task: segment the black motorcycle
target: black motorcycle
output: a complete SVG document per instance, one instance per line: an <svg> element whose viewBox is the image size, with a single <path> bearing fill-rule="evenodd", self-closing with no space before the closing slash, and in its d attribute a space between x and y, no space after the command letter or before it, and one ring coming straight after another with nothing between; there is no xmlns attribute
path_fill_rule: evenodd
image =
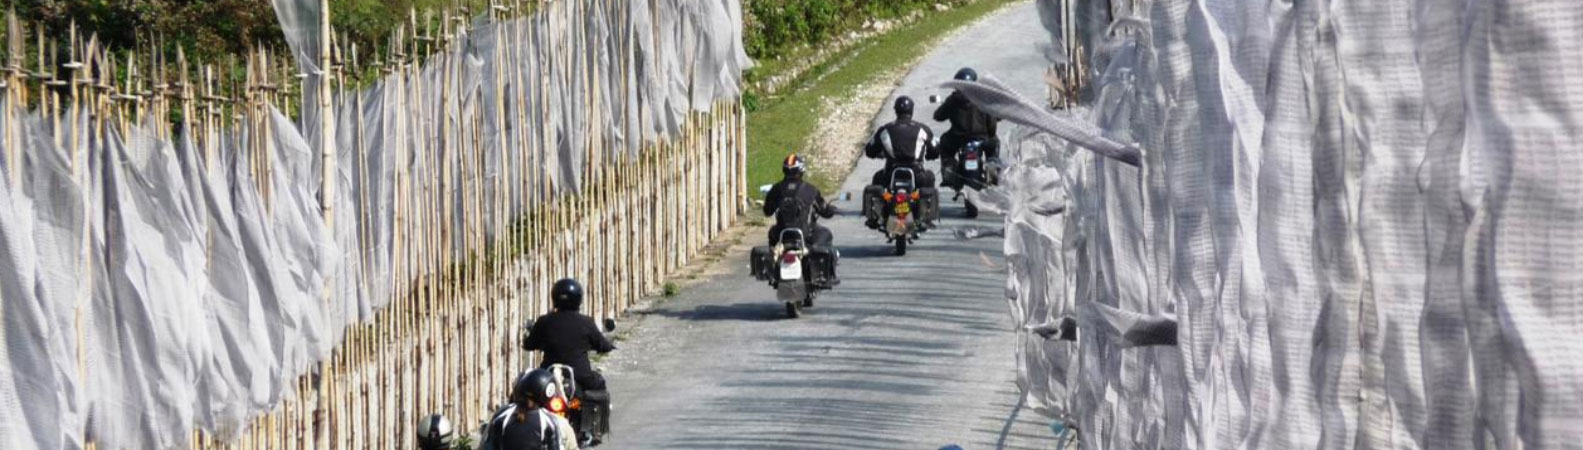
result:
<svg viewBox="0 0 1583 450"><path fill-rule="evenodd" d="M777 300L784 303L787 315L792 318L800 317L803 308L812 307L819 292L833 287L827 274L833 272L836 255L834 248L827 251L816 251L809 246L803 230L799 228L789 227L780 232L779 242L774 247L760 246L752 248L750 270L755 278L766 282L777 291Z"/></svg>
<svg viewBox="0 0 1583 450"><path fill-rule="evenodd" d="M983 189L987 187L998 185L1001 164L998 160L989 156L987 152L987 140L980 138L974 138L965 143L959 155L954 172L960 181L952 186L956 193L952 200L963 199L967 218L975 218L978 214L978 208L972 201L964 196L963 188Z"/></svg>
<svg viewBox="0 0 1583 450"><path fill-rule="evenodd" d="M572 367L561 364L552 364L548 368L555 377L556 395L552 396L560 400L544 406L552 412L565 418L576 432L580 448L588 448L598 445L610 431L611 398L608 390L580 389L576 383L575 372ZM601 332L607 334L616 330L616 321L607 317L602 324ZM526 342L527 331L532 329L534 321L529 319L524 326L521 339Z"/></svg>
<svg viewBox="0 0 1583 450"><path fill-rule="evenodd" d="M938 210L931 200L937 200L925 195L926 188L920 188L916 182L916 174L912 168L898 167L891 171L891 184L885 188L872 187L865 194L865 214L870 215L870 227L884 234L888 243L894 244L896 256L905 255L908 246L919 238L920 234L928 228L924 225L926 217L932 217L931 210Z"/></svg>

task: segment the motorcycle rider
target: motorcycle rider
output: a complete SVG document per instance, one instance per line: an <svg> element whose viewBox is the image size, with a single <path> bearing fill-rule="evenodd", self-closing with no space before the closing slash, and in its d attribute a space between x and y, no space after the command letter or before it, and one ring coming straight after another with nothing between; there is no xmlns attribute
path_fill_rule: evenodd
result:
<svg viewBox="0 0 1583 450"><path fill-rule="evenodd" d="M538 318L522 341L522 349L529 351L543 351L543 357L539 368L544 369L556 364L572 367L577 389L574 394L585 403L606 412L611 402L604 377L592 368L588 353L592 351L603 354L617 349L604 335L592 319L579 312L584 296L584 289L575 279L563 278L553 285L551 294L554 311ZM577 437L588 445L596 445L601 437L586 431Z"/></svg>
<svg viewBox="0 0 1583 450"><path fill-rule="evenodd" d="M914 170L917 188L928 188L931 193L935 185L934 175L924 167L923 161L939 159L939 155L934 144L935 135L929 127L913 120L914 102L909 96L899 96L892 106L897 119L880 127L865 147L865 156L872 158L885 158L886 165L873 175L871 186L865 189L865 207L871 210L881 204L876 199L889 184L891 174L896 168L905 167ZM879 211L866 211L866 225L871 228L879 227ZM926 215L925 220L933 220Z"/></svg>
<svg viewBox="0 0 1583 450"><path fill-rule="evenodd" d="M495 412L485 427L481 448L485 450L578 450L579 446L572 427L565 419L551 411L550 407L555 395L553 374L545 369L534 369L520 374L514 381L509 403Z"/></svg>
<svg viewBox="0 0 1583 450"><path fill-rule="evenodd" d="M956 172L959 166L958 154L968 141L975 139L982 139L984 143L982 147L984 154L987 158L998 158L998 119L981 110L958 90L949 95L935 111L933 117L935 121L950 121L950 128L940 137L939 146L942 169L945 175L944 184L958 191L965 185ZM972 68L964 67L955 74L954 79L966 81L977 81L977 73Z"/></svg>
<svg viewBox="0 0 1583 450"><path fill-rule="evenodd" d="M423 418L418 422L417 431L417 439L420 450L450 450L454 444L454 428L450 421L442 414L432 414Z"/></svg>
<svg viewBox="0 0 1583 450"><path fill-rule="evenodd" d="M768 235L769 244L772 248L779 243L781 231L789 227L801 228L806 233L810 251L822 255L833 255L831 251L833 236L829 229L818 224L815 215L829 219L835 215L837 209L825 199L817 187L803 180L806 169L806 161L794 152L783 161L783 179L772 186L767 194L763 208L764 215L776 217L776 224L770 228ZM839 280L835 274L835 259L831 256L823 267L825 275L832 284L838 284Z"/></svg>

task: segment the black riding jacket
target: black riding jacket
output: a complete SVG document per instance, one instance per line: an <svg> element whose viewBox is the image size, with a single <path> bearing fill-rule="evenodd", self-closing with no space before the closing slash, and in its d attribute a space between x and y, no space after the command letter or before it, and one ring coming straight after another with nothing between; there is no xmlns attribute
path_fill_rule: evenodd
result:
<svg viewBox="0 0 1583 450"><path fill-rule="evenodd" d="M772 186L766 197L763 209L765 216L775 216L777 210L782 206L783 200L798 199L802 204L812 206L812 213L825 218L833 217L836 212L834 206L828 203L816 187L803 181L799 178L786 178ZM817 217L808 218L810 224L817 223Z"/></svg>
<svg viewBox="0 0 1583 450"><path fill-rule="evenodd" d="M497 450L541 450L562 448L558 442L558 431L553 419L547 420L549 413L536 408L531 409L515 405L507 405L493 415L486 429L485 440L493 442Z"/></svg>
<svg viewBox="0 0 1583 450"><path fill-rule="evenodd" d="M533 325L523 343L523 349L531 351L544 351L544 357L539 368L546 368L553 364L562 364L572 367L579 384L583 384L594 375L588 353L594 351L605 353L615 350L615 346L602 334L592 319L575 311L557 311L540 317Z"/></svg>
<svg viewBox="0 0 1583 450"><path fill-rule="evenodd" d="M950 121L950 126L945 135L968 137L992 138L997 135L998 119L982 111L965 96L959 92L952 92L935 111L933 117L934 121Z"/></svg>
<svg viewBox="0 0 1583 450"><path fill-rule="evenodd" d="M865 155L870 158L884 158L888 166L905 165L909 166L928 160L938 159L938 152L934 145L934 134L930 128L907 117L902 117L879 128L865 147Z"/></svg>

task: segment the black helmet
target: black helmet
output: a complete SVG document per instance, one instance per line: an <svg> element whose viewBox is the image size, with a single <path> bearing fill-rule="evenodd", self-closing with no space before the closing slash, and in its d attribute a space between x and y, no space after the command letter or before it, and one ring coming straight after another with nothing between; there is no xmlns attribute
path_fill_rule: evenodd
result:
<svg viewBox="0 0 1583 450"><path fill-rule="evenodd" d="M898 116L912 116L914 109L914 102L909 96L900 96L895 100L893 109Z"/></svg>
<svg viewBox="0 0 1583 450"><path fill-rule="evenodd" d="M955 80L973 81L977 81L978 76L975 70L968 67L964 67L957 71L954 77Z"/></svg>
<svg viewBox="0 0 1583 450"><path fill-rule="evenodd" d="M556 282L552 289L552 304L556 309L566 311L575 311L579 309L583 301L584 294L582 286L574 279L570 278L564 278Z"/></svg>
<svg viewBox="0 0 1583 450"><path fill-rule="evenodd" d="M441 414L432 414L421 419L417 425L417 438L420 448L424 450L450 450L455 443L454 438L454 428L447 418Z"/></svg>
<svg viewBox="0 0 1583 450"><path fill-rule="evenodd" d="M551 397L556 394L553 389L554 377L550 371L545 369L535 369L528 371L522 372L516 379L513 385L510 400L519 406L524 407L528 406L530 402L537 405L547 405Z"/></svg>
<svg viewBox="0 0 1583 450"><path fill-rule="evenodd" d="M786 158L783 162L783 174L790 176L803 174L806 169L806 165L805 160L798 155L794 153Z"/></svg>

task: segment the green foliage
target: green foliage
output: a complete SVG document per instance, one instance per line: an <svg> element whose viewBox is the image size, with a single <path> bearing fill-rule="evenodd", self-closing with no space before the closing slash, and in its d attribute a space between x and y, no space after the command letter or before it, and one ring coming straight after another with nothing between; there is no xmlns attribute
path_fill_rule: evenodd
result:
<svg viewBox="0 0 1583 450"><path fill-rule="evenodd" d="M854 29L870 18L885 19L901 16L916 10L931 7L936 3L961 4L963 0L744 0L746 12L743 39L747 54L756 59L772 58L787 50L802 45L817 45L845 31Z"/></svg>
<svg viewBox="0 0 1583 450"><path fill-rule="evenodd" d="M157 41L172 53L178 45L195 61L219 63L229 56L244 54L254 48L284 49L286 44L270 0L16 0L15 6L20 20L28 24L30 41L41 25L48 39L58 40L66 36L74 22L85 36L94 35L108 48L119 50L142 49ZM366 58L387 47L396 31L411 22L411 11L417 11L418 21L427 18L425 11L453 11L470 16L483 12L488 0L330 0L332 26L351 44L356 44L361 58ZM439 24L436 18L419 25Z"/></svg>
<svg viewBox="0 0 1583 450"><path fill-rule="evenodd" d="M759 94L750 91L748 92L743 92L741 100L744 108L750 113L759 110L761 106Z"/></svg>
<svg viewBox="0 0 1583 450"><path fill-rule="evenodd" d="M85 35L97 35L101 43L113 49L147 48L153 42L160 42L168 48L181 45L192 57L215 62L223 55L238 54L258 45L283 45L279 26L269 1L261 0L210 0L206 1L140 0L19 0L14 4L20 20L33 25L29 29L30 38L36 35L41 25L48 39L59 40L66 36L74 22Z"/></svg>
<svg viewBox="0 0 1583 450"><path fill-rule="evenodd" d="M454 448L456 450L475 450L475 443L471 435L463 433L458 439Z"/></svg>
<svg viewBox="0 0 1583 450"><path fill-rule="evenodd" d="M753 99L753 113L748 116L747 127L748 149L748 190L757 198L759 186L775 182L780 178L780 160L791 152L804 152L816 129L823 98L837 98L849 95L855 88L879 73L903 64L940 37L1014 0L980 0L958 6L946 12L926 15L916 23L891 30L855 47L800 76L783 95ZM821 167L819 161L811 161L814 182L832 192L849 167ZM887 2L888 7L909 3L904 1L865 2L865 8ZM751 3L775 3L771 0L747 0ZM915 2L930 5L934 2ZM786 0L787 4L800 0ZM831 61L845 61L837 65ZM861 0L847 0L856 3Z"/></svg>
<svg viewBox="0 0 1583 450"><path fill-rule="evenodd" d="M674 282L666 282L662 288L662 293L663 297L669 298L674 297L680 294L680 287Z"/></svg>

